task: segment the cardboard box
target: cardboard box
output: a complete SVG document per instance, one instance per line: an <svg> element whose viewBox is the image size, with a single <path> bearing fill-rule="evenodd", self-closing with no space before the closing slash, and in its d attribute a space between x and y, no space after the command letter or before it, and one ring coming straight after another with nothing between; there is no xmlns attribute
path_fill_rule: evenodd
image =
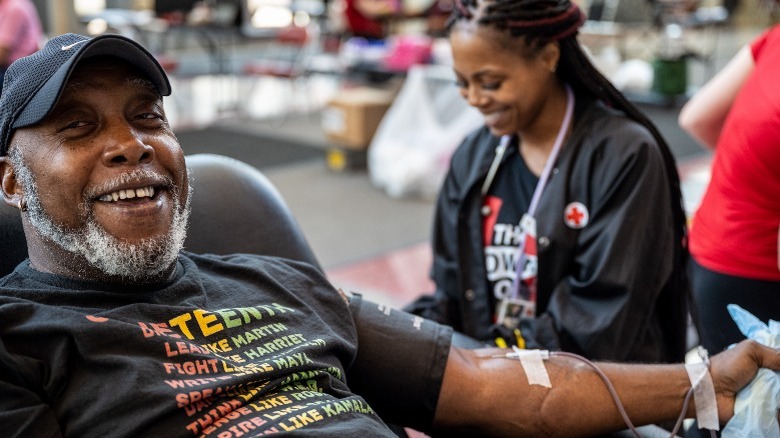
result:
<svg viewBox="0 0 780 438"><path fill-rule="evenodd" d="M328 139L340 145L355 149L366 149L370 143L373 136L382 118L394 99L395 95L394 91L367 87L357 87L340 91L326 106L323 111L321 125Z"/></svg>

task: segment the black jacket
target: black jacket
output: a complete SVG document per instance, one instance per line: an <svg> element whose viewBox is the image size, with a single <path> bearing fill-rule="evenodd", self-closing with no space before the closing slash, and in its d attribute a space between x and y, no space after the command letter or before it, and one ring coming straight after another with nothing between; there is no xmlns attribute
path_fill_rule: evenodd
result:
<svg viewBox="0 0 780 438"><path fill-rule="evenodd" d="M687 311L687 293L671 280L673 269L685 269L673 263L675 243L670 183L657 142L645 127L597 102L580 101L576 105L573 133L563 146L536 213L538 256L539 260L537 318L521 322L522 333L529 347L576 352L593 359L624 361L681 361L684 355ZM431 275L437 286L435 294L422 297L406 307L408 311L453 326L456 330L480 340L492 341L495 335L491 321L492 310L486 278L480 209L482 201L481 188L500 140L483 127L469 135L454 154L449 172L438 197L433 236L434 260ZM567 227L562 219L565 206L575 200L589 208L590 220L587 226L578 230ZM518 153L516 145L506 153Z"/></svg>

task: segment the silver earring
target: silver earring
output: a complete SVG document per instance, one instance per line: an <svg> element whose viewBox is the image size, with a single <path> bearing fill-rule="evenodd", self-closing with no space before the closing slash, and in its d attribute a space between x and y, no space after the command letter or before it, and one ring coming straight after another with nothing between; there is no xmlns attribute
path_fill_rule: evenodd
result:
<svg viewBox="0 0 780 438"><path fill-rule="evenodd" d="M23 198L21 198L18 203L18 207L21 212L27 212L28 209L26 200Z"/></svg>

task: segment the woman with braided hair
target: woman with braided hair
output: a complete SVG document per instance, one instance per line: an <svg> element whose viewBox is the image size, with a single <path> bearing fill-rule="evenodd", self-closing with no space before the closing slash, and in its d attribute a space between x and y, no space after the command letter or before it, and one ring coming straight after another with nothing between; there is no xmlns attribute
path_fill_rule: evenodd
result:
<svg viewBox="0 0 780 438"><path fill-rule="evenodd" d="M449 23L454 69L462 96L484 115L485 125L468 136L452 157L451 167L438 197L433 236L434 260L431 272L437 289L407 306L406 310L453 326L456 330L484 342L574 352L599 360L662 362L682 361L685 350L688 288L685 274L687 258L685 221L676 166L668 146L654 125L595 69L575 38L585 16L570 0L462 0L457 3Z"/></svg>

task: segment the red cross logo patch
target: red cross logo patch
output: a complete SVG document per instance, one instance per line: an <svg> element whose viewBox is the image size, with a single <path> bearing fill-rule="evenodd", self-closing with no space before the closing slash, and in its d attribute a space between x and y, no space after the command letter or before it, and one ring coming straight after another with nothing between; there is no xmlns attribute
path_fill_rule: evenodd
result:
<svg viewBox="0 0 780 438"><path fill-rule="evenodd" d="M564 211L564 221L567 226L573 229L580 229L586 226L589 221L589 213L585 205L579 202L572 202L567 204Z"/></svg>

